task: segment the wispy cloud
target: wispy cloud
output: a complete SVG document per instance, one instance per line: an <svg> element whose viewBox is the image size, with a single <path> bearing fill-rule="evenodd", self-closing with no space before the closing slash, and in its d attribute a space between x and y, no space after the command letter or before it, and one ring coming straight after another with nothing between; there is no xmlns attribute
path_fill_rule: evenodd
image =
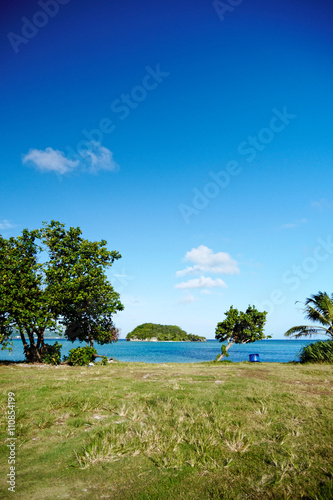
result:
<svg viewBox="0 0 333 500"><path fill-rule="evenodd" d="M68 174L74 171L86 171L90 173L96 173L101 170L116 171L119 167L113 159L113 153L108 149L97 142L91 141L88 148L81 151L80 155L80 159L73 159L65 155L64 152L49 147L44 150L30 149L27 154L23 156L22 160L23 164L30 165L41 172L52 172L61 175Z"/></svg>
<svg viewBox="0 0 333 500"><path fill-rule="evenodd" d="M195 301L195 297L193 295L189 294L186 294L181 300L180 299L178 303L182 305L186 305L194 302Z"/></svg>
<svg viewBox="0 0 333 500"><path fill-rule="evenodd" d="M215 253L206 246L201 245L197 248L194 248L186 253L184 260L195 264L182 270L176 272L176 276L182 276L198 274L203 272L207 272L215 274L238 274L239 270L237 262L226 252L219 252Z"/></svg>
<svg viewBox="0 0 333 500"><path fill-rule="evenodd" d="M213 279L209 277L202 276L199 278L197 278L189 280L185 282L182 282L176 285L175 286L176 289L191 289L210 288L221 287L226 288L227 286L223 280L221 279Z"/></svg>
<svg viewBox="0 0 333 500"><path fill-rule="evenodd" d="M321 199L316 201L312 201L311 203L311 207L321 212L332 209L333 207L333 203L328 201L328 200L323 198Z"/></svg>
<svg viewBox="0 0 333 500"><path fill-rule="evenodd" d="M103 146L99 143L95 142L90 142L91 148L84 151L80 154L83 155L83 162L90 172L91 173L95 173L101 170L114 171L118 170L119 167L113 158L113 154L110 150Z"/></svg>
<svg viewBox="0 0 333 500"><path fill-rule="evenodd" d="M297 220L293 222L284 224L280 227L283 229L291 229L296 228L308 222L306 218L302 218L302 219Z"/></svg>
<svg viewBox="0 0 333 500"><path fill-rule="evenodd" d="M16 227L16 225L12 223L8 220L0 220L0 230L5 230L10 229Z"/></svg>

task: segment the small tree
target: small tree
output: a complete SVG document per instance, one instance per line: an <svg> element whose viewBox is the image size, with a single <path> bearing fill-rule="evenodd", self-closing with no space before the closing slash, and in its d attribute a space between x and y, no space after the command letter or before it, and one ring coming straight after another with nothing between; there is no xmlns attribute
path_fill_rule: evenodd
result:
<svg viewBox="0 0 333 500"><path fill-rule="evenodd" d="M25 229L20 237L7 239L0 237L0 343L5 347L14 328L19 331L27 360L33 362L42 360L51 348L44 341L44 330L57 330L62 323L66 328L67 337L71 340L80 339L92 344L94 339L100 344L117 340L117 331L112 322L112 315L123 308L118 294L107 279L105 272L120 255L117 251L107 251L106 241L92 242L82 238L80 228L71 228L67 231L64 225L56 221L52 221L41 229L29 231Z"/></svg>
<svg viewBox="0 0 333 500"><path fill-rule="evenodd" d="M219 362L225 355L227 358L229 349L234 343L239 344L244 344L253 342L267 338L271 338L271 336L265 336L263 330L266 319L267 311L260 312L253 306L248 307L245 313L236 309L231 306L229 310L225 313L226 319L218 324L215 331L215 337L221 342L228 341L227 346L223 345L221 348L221 354L217 359Z"/></svg>

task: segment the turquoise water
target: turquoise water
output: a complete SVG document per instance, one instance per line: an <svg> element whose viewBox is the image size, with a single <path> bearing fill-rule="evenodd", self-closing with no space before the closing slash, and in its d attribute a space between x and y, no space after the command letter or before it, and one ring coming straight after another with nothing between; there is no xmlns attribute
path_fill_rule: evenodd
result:
<svg viewBox="0 0 333 500"><path fill-rule="evenodd" d="M95 346L99 354L115 358L121 361L133 361L138 362L161 363L172 362L181 363L209 361L215 359L217 355L221 352L221 344L216 340L208 340L204 343L190 342L128 342L120 339L117 343L109 345ZM234 362L249 361L249 354L258 353L261 362L281 362L298 361L298 353L303 346L313 342L315 340L263 340L251 344L239 345L234 344L229 351L230 355L228 359ZM22 344L21 339L13 339L14 346L13 351L10 355L7 351L0 351L0 360L8 360L19 361L24 359ZM56 339L63 346L61 351L62 355L67 355L70 349L80 346L79 342L72 343L63 339ZM53 344L56 341L48 338L47 343Z"/></svg>

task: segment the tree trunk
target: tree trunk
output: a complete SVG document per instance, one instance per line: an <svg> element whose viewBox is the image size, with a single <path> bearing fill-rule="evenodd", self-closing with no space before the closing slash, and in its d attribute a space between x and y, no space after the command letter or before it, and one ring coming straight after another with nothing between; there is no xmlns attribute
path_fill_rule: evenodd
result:
<svg viewBox="0 0 333 500"><path fill-rule="evenodd" d="M224 353L220 353L222 354L218 357L216 361L218 362L219 361L225 356L228 350L234 343L234 340L233 342L229 342L227 345Z"/></svg>
<svg viewBox="0 0 333 500"><path fill-rule="evenodd" d="M42 358L39 350L35 344L34 344L24 348L25 355L28 362L31 363L42 362Z"/></svg>
<svg viewBox="0 0 333 500"><path fill-rule="evenodd" d="M27 348L28 350L28 345L27 343L23 332L22 329L19 329L20 334L24 349L24 352Z"/></svg>
<svg viewBox="0 0 333 500"><path fill-rule="evenodd" d="M39 336L37 339L38 342L36 346L35 342L33 332L29 330L26 328L27 333L29 338L30 346L26 343L24 345L24 350L27 361L31 363L42 362L41 351L41 350L43 346L39 347L38 345L39 341Z"/></svg>
<svg viewBox="0 0 333 500"><path fill-rule="evenodd" d="M93 349L93 338L90 333L91 331L91 327L89 323L88 330L88 337L91 349L92 347Z"/></svg>
<svg viewBox="0 0 333 500"><path fill-rule="evenodd" d="M37 335L37 349L39 350L43 348L45 344L44 343L44 333L45 329L41 327L42 328L39 328Z"/></svg>

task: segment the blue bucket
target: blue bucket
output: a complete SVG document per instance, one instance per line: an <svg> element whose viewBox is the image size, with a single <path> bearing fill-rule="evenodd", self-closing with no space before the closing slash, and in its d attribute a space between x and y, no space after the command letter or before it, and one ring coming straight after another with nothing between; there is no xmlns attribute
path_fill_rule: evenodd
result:
<svg viewBox="0 0 333 500"><path fill-rule="evenodd" d="M250 354L249 357L249 361L252 362L260 362L259 355L260 354Z"/></svg>

